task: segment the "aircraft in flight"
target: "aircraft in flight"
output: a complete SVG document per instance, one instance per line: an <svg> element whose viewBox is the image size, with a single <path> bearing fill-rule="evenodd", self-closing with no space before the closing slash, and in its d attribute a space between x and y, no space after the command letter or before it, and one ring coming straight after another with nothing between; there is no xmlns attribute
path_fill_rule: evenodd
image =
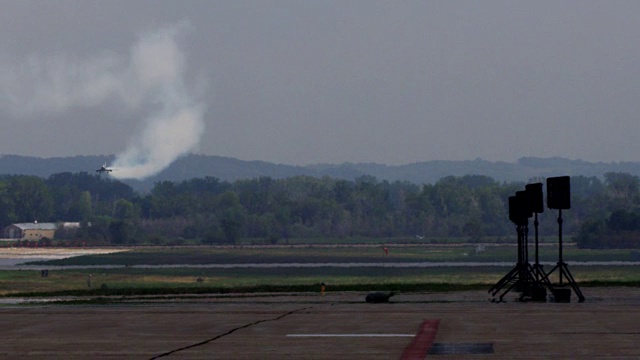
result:
<svg viewBox="0 0 640 360"><path fill-rule="evenodd" d="M105 162L100 168L96 170L96 172L101 173L107 172L105 173L109 174L108 173L113 171L113 169L108 167L107 166Z"/></svg>

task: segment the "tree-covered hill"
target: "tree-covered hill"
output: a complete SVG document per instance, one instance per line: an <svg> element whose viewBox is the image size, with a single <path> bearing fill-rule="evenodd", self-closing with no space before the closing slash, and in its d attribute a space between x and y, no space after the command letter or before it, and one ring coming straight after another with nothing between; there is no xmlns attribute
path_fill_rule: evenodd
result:
<svg viewBox="0 0 640 360"><path fill-rule="evenodd" d="M319 164L304 166L277 164L261 161L245 161L227 157L198 155L192 154L179 159L157 175L141 181L131 180L124 181L136 190L146 192L158 181L170 181L177 182L195 178L214 177L224 181L232 181L265 177L280 179L299 175L318 177L328 176L336 179L353 180L364 175L373 176L380 180L392 181L406 181L416 184L433 184L444 177L449 176L480 175L487 176L501 182L509 182L516 181L525 182L533 178L556 176L562 175L596 177L602 179L606 172L621 172L640 177L640 162L614 162L610 163L590 162L560 158L540 158L528 157L519 159L516 163L487 161L479 159L467 161L429 161L395 166L372 163ZM40 158L12 155L2 155L0 159L0 174L15 175L33 175L45 178L55 173L72 172L84 172L93 173L101 164L113 162L113 155Z"/></svg>

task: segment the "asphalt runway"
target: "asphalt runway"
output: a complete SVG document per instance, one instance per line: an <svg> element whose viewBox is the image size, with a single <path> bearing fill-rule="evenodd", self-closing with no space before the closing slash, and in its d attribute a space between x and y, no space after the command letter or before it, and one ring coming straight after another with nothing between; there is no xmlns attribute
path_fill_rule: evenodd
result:
<svg viewBox="0 0 640 360"><path fill-rule="evenodd" d="M2 329L0 358L63 359L301 359L396 359L423 358L448 359L548 359L638 359L640 353L640 288L582 288L587 300L583 303L519 303L508 297L506 303L490 303L488 294L482 291L430 294L397 294L388 305L364 303L365 293L289 294L262 294L186 297L181 299L135 298L116 305L40 305L0 306L0 325Z"/></svg>

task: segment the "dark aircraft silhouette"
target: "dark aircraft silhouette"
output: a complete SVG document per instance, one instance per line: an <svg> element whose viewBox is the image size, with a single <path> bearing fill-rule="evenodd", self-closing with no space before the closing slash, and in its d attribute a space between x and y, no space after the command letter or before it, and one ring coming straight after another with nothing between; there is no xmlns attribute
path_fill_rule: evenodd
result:
<svg viewBox="0 0 640 360"><path fill-rule="evenodd" d="M100 168L95 171L99 173L104 173L104 172L108 173L113 171L114 170L108 167L107 166L105 162Z"/></svg>

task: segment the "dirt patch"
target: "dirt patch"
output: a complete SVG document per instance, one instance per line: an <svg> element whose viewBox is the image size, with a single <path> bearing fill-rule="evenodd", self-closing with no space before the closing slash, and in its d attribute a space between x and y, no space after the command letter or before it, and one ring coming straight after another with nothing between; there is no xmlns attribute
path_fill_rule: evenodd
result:
<svg viewBox="0 0 640 360"><path fill-rule="evenodd" d="M3 248L0 252L0 258L11 258L22 259L37 258L60 259L77 256L87 255L106 254L128 251L131 249L123 248L43 248L19 248Z"/></svg>
<svg viewBox="0 0 640 360"><path fill-rule="evenodd" d="M13 248L4 248L0 249L0 268L9 269L15 266L26 262L55 260L78 256L89 255L105 254L128 251L131 249L125 248L21 248L15 247Z"/></svg>

